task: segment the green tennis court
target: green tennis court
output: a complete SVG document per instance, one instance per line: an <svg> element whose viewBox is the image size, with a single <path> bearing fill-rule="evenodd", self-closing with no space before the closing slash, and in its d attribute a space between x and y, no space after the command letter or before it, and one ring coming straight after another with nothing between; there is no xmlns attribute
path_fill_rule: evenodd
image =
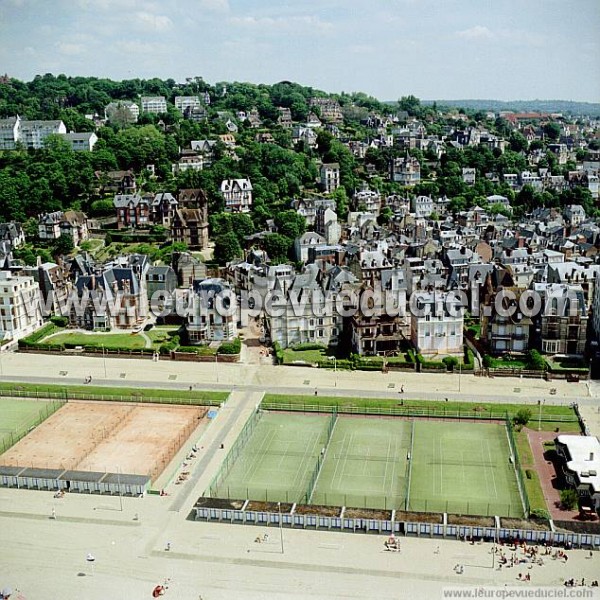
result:
<svg viewBox="0 0 600 600"><path fill-rule="evenodd" d="M54 412L62 404L57 402L49 401L10 398L0 397L0 453L5 451L16 442L32 427L37 425Z"/></svg>
<svg viewBox="0 0 600 600"><path fill-rule="evenodd" d="M386 419L362 418L340 416L337 420L319 477L311 499L313 504L389 509L402 506L405 498L407 482L407 454L410 444L410 422L394 418Z"/></svg>
<svg viewBox="0 0 600 600"><path fill-rule="evenodd" d="M276 502L290 502L358 508L391 509L477 515L522 517L524 513L505 425L493 423L411 420L393 417L365 417L331 414L299 414L258 411L249 420L207 492L211 497Z"/></svg>
<svg viewBox="0 0 600 600"><path fill-rule="evenodd" d="M506 427L498 424L422 421L416 420L412 455L411 478L408 508L415 511L522 517L524 513L508 442Z"/></svg>
<svg viewBox="0 0 600 600"><path fill-rule="evenodd" d="M299 502L304 500L322 450L326 444L328 428L331 419L331 415L318 415L302 416L263 412L246 444L223 480L210 495L233 498L244 498L261 501L286 502Z"/></svg>

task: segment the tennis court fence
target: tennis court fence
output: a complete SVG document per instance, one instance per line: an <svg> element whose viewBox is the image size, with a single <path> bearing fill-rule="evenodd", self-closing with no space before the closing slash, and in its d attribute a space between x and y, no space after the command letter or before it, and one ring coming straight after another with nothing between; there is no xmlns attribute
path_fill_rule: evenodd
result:
<svg viewBox="0 0 600 600"><path fill-rule="evenodd" d="M519 492L523 506L523 510L527 519L530 514L530 504L523 477L523 469L520 460L517 445L514 436L512 423L507 412L505 418L506 430L511 454L513 458L514 466Z"/></svg>
<svg viewBox="0 0 600 600"><path fill-rule="evenodd" d="M305 496L304 501L307 505L311 502L316 485L324 460L326 454L328 450L338 416L337 410L333 410L327 426L326 435L326 439L324 448L317 458L316 464L311 475Z"/></svg>
<svg viewBox="0 0 600 600"><path fill-rule="evenodd" d="M212 493L212 487L209 497L231 500L249 500L259 502L274 502L297 503L304 503L306 496L306 489L301 489L295 488L291 489L263 488L241 485L231 485L227 484L215 489L219 492Z"/></svg>
<svg viewBox="0 0 600 600"><path fill-rule="evenodd" d="M414 439L415 423L414 418L411 423L411 427L410 446L408 457L406 471L407 469L406 482L405 509L408 510L410 499L410 491L412 472L412 467L414 452Z"/></svg>
<svg viewBox="0 0 600 600"><path fill-rule="evenodd" d="M226 478L233 465L240 455L255 429L262 416L263 412L260 408L256 408L251 415L238 436L224 460L219 470L212 480L208 489L210 497L217 497L220 492L219 488L224 479Z"/></svg>
<svg viewBox="0 0 600 600"><path fill-rule="evenodd" d="M19 427L12 429L0 429L0 454L2 454L18 442L24 437L33 429L39 425L53 414L62 406L67 402L60 399L49 402L41 409L37 415Z"/></svg>
<svg viewBox="0 0 600 600"><path fill-rule="evenodd" d="M497 421L504 422L507 414L505 410L494 410L450 409L435 407L413 407L406 405L387 406L383 407L359 406L341 404L322 404L317 401L304 403L300 402L287 403L272 402L264 402L260 405L263 410L312 413L326 413L337 412L341 414L379 416L393 416L413 418L450 419L480 421ZM576 415L559 415L542 413L540 422L575 423L579 421Z"/></svg>
<svg viewBox="0 0 600 600"><path fill-rule="evenodd" d="M223 394L223 398L198 396L193 392L188 396L175 397L146 395L142 392L133 392L127 395L104 393L88 393L77 391L73 391L67 388L59 391L47 390L42 388L33 390L13 388L15 389L0 389L0 396L18 398L50 400L65 402L70 400L91 401L103 402L104 401L183 405L206 406L218 406L224 401L227 394Z"/></svg>
<svg viewBox="0 0 600 600"><path fill-rule="evenodd" d="M406 509L408 511L415 512L442 513L462 515L474 515L490 517L497 516L520 519L524 517L523 505L516 503L487 502L434 499L429 499L415 500L411 499Z"/></svg>

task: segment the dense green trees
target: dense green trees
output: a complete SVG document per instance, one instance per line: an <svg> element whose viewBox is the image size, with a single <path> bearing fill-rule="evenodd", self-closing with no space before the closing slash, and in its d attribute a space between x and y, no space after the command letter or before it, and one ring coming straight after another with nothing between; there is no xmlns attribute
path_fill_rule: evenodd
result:
<svg viewBox="0 0 600 600"><path fill-rule="evenodd" d="M215 237L214 256L215 260L222 264L224 264L242 256L242 249L235 233L231 231Z"/></svg>
<svg viewBox="0 0 600 600"><path fill-rule="evenodd" d="M62 119L69 130L91 131L95 125L86 115L102 115L108 102L119 100L135 101L142 95L164 95L170 103L166 115L142 115L139 124L109 125L98 129L99 140L92 153L74 152L61 137L49 138L43 150L0 152L0 219L23 221L45 211L79 207L93 216L113 215L112 199L99 197L97 172L134 169L144 192L164 190L174 193L183 188L200 187L207 191L210 215L217 215L224 209L220 188L222 179L250 177L254 188L254 203L251 215L229 215L211 220L212 236L221 239L219 260L239 254L246 237L274 219L279 235L267 242L277 259L289 259L293 239L304 230L304 224L289 208L292 199L307 191L317 191L318 162L339 162L342 187L334 194L340 218L347 214L349 199L366 175L365 164L373 166L381 177L371 179L369 184L383 194L406 193L450 196L454 211L467 209L491 194L498 193L514 198L506 185L488 180L486 174L518 173L528 168L526 151L547 148L548 141L560 139L560 126L552 121L544 126L545 140L530 143L504 119L489 120L484 113L466 112L475 124L481 118L486 128L508 140L510 148L503 153L483 146L470 146L461 150L448 145L440 160L433 149L410 151L421 163L422 183L408 191L384 179L390 160L405 153L397 147L369 148L364 163L356 159L344 142L372 138L374 131L365 125L364 118L374 112L384 115L402 110L423 120L429 134L444 135L446 126L465 128L465 122L439 112L437 106L424 106L416 96L403 96L395 106L386 105L363 93L343 93L333 96L341 105L346 121L339 126L340 138L327 129L318 130L317 148L292 148L290 131L276 125L280 107L289 108L295 121L307 118L310 97L327 95L321 91L284 81L271 86L236 82L211 85L196 75L179 84L171 79L136 79L116 81L100 78L44 74L27 83L14 80L0 87L0 118L17 114L30 119ZM235 151L218 142L211 167L202 171L186 171L173 178L170 165L178 158L180 148L188 148L191 140L217 137L227 131L220 111L227 111L234 119L238 110L249 111L256 107L265 127L273 136L275 143L256 143L257 130L240 121ZM517 211L531 210L535 206L556 206L578 202L592 215L596 209L588 191L581 187L558 194L524 189L514 201ZM172 104L176 96L196 94L209 94L208 118L199 123L184 119ZM541 158L540 166L547 166L556 175L572 168L573 164L559 165L556 156L549 152ZM476 168L476 183L469 187L461 180L463 167ZM144 169L153 164L156 176ZM386 211L380 222L392 218Z"/></svg>

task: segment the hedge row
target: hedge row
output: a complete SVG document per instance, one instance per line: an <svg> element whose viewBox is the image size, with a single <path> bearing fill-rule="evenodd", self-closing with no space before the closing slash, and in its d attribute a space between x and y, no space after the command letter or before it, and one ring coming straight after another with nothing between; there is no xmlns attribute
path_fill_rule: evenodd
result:
<svg viewBox="0 0 600 600"><path fill-rule="evenodd" d="M290 350L295 351L299 351L322 350L327 350L326 346L321 344L313 343L307 342L309 343L303 343L295 345L289 347Z"/></svg>
<svg viewBox="0 0 600 600"><path fill-rule="evenodd" d="M226 342L222 343L218 350L218 354L231 355L239 354L241 351L241 340L239 337L230 342Z"/></svg>
<svg viewBox="0 0 600 600"><path fill-rule="evenodd" d="M323 360L320 360L316 363L319 368L333 368L347 370L354 370L354 365L352 361L348 359L340 359L336 360L334 365L334 361L327 359Z"/></svg>
<svg viewBox="0 0 600 600"><path fill-rule="evenodd" d="M280 344L276 341L274 341L273 344L273 348L277 366L278 365L282 365L284 360L284 354Z"/></svg>
<svg viewBox="0 0 600 600"><path fill-rule="evenodd" d="M65 316L58 315L54 315L50 317L50 322L54 324L59 327L67 327L69 323L69 319Z"/></svg>
<svg viewBox="0 0 600 600"><path fill-rule="evenodd" d="M205 346L179 346L176 350L176 352L189 353L193 353L195 354L208 356L209 355L216 355L217 353L216 349Z"/></svg>
<svg viewBox="0 0 600 600"><path fill-rule="evenodd" d="M44 338L58 331L60 329L53 323L51 322L46 324L41 328L26 337L21 339L18 343L19 347L27 347L36 346L39 341Z"/></svg>
<svg viewBox="0 0 600 600"><path fill-rule="evenodd" d="M159 348L160 354L169 354L173 351L177 350L180 341L179 336L175 335L167 342L164 342Z"/></svg>

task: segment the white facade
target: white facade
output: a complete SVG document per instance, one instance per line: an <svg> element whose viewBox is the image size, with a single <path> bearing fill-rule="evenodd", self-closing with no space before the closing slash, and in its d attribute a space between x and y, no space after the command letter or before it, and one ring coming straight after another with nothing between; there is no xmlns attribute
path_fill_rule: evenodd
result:
<svg viewBox="0 0 600 600"><path fill-rule="evenodd" d="M166 100L164 96L156 96L152 97L141 97L142 108L142 112L158 114L167 112L167 104Z"/></svg>
<svg viewBox="0 0 600 600"><path fill-rule="evenodd" d="M331 163L329 164L322 164L320 171L320 181L322 189L327 193L331 193L340 187L340 168L338 163Z"/></svg>
<svg viewBox="0 0 600 600"><path fill-rule="evenodd" d="M378 216L380 213L382 202L381 194L376 191L365 188L357 192L354 197L354 202L357 208L364 205L365 211Z"/></svg>
<svg viewBox="0 0 600 600"><path fill-rule="evenodd" d="M194 283L194 288L189 290L188 301L189 310L186 327L190 342L194 344L209 343L215 341L225 342L233 340L237 335L237 318L235 310L227 312L221 309L231 305L227 303L235 301L235 295L228 283L222 279L214 278ZM220 297L224 300L222 305L216 298Z"/></svg>
<svg viewBox="0 0 600 600"><path fill-rule="evenodd" d="M427 196L422 195L416 197L411 200L411 207L417 218L425 218L430 216L434 211L435 206L433 199Z"/></svg>
<svg viewBox="0 0 600 600"><path fill-rule="evenodd" d="M18 116L0 120L0 150L14 150L18 143L29 149L40 149L44 147L45 139L50 135L65 135L67 132L65 124L59 120L23 120Z"/></svg>
<svg viewBox="0 0 600 600"><path fill-rule="evenodd" d="M401 158L394 159L391 164L390 179L404 186L413 186L420 182L420 165L417 159L410 157L405 159Z"/></svg>
<svg viewBox="0 0 600 600"><path fill-rule="evenodd" d="M586 217L585 211L581 205L576 204L574 205L568 205L565 209L565 218L570 221L571 225L575 227L580 225L581 223L585 221Z"/></svg>
<svg viewBox="0 0 600 600"><path fill-rule="evenodd" d="M175 107L183 113L187 108L191 109L202 106L198 96L176 96L175 99Z"/></svg>
<svg viewBox="0 0 600 600"><path fill-rule="evenodd" d="M105 111L106 118L110 121L120 120L116 117L123 119L127 122L133 123L137 121L139 116L140 110L139 106L136 103L128 101L119 101L117 102L111 102L106 106Z"/></svg>
<svg viewBox="0 0 600 600"><path fill-rule="evenodd" d="M230 212L250 212L252 205L252 185L249 179L233 179L231 180L223 180L221 186L221 192L225 201L225 211Z"/></svg>
<svg viewBox="0 0 600 600"><path fill-rule="evenodd" d="M180 158L178 162L172 164L172 174L175 176L180 173L190 170L196 171L200 171L209 166L212 161L202 156L188 156Z"/></svg>
<svg viewBox="0 0 600 600"><path fill-rule="evenodd" d="M71 144L71 148L75 151L92 151L98 140L97 135L93 132L84 132L82 133L67 133L65 136L65 140Z"/></svg>
<svg viewBox="0 0 600 600"><path fill-rule="evenodd" d="M61 121L21 121L21 128L20 141L28 148L39 149L43 148L45 140L49 135L63 135L67 133L65 124Z"/></svg>
<svg viewBox="0 0 600 600"><path fill-rule="evenodd" d="M294 241L294 247L296 259L305 263L308 261L308 256L309 248L314 246L327 244L327 241L324 237L313 231L305 232L305 233Z"/></svg>
<svg viewBox="0 0 600 600"><path fill-rule="evenodd" d="M20 117L12 117L0 120L0 150L10 150L15 149L17 141L19 140L20 130Z"/></svg>
<svg viewBox="0 0 600 600"><path fill-rule="evenodd" d="M474 185L476 181L476 169L474 168L463 168L462 171L462 178L464 183L468 185Z"/></svg>
<svg viewBox="0 0 600 600"><path fill-rule="evenodd" d="M289 297L280 299L279 302L273 302L274 311L272 316L268 317L271 339L279 343L284 348L305 343L317 343L325 346L336 345L343 328L343 318L337 312L334 294L324 295L319 288L310 291L310 299L305 303L298 301L292 303ZM318 306L318 310L313 310L313 306Z"/></svg>
<svg viewBox="0 0 600 600"><path fill-rule="evenodd" d="M411 314L411 341L419 353L426 355L437 355L441 356L454 355L462 355L463 349L463 334L464 318L461 310L449 311L447 305L448 294L444 292L431 293L417 293L419 300L417 307L421 315ZM457 317L450 313L457 312Z"/></svg>
<svg viewBox="0 0 600 600"><path fill-rule="evenodd" d="M0 336L4 339L18 340L29 335L41 327L43 323L40 302L40 293L39 286L32 277L24 276L16 276L7 271L0 271Z"/></svg>

